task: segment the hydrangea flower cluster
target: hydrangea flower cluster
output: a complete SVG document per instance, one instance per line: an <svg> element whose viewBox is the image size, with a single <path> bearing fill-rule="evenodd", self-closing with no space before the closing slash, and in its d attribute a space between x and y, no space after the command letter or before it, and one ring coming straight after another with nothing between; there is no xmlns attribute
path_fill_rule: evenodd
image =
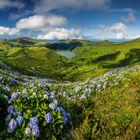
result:
<svg viewBox="0 0 140 140"><path fill-rule="evenodd" d="M44 117L47 123L51 123L52 119L52 117L51 113L47 113Z"/></svg>
<svg viewBox="0 0 140 140"><path fill-rule="evenodd" d="M32 135L36 137L39 137L40 133L38 123L38 119L36 117L32 117L31 119L30 117L30 121L29 126L32 131ZM28 133L27 132L27 134L28 134Z"/></svg>
<svg viewBox="0 0 140 140"><path fill-rule="evenodd" d="M49 103L49 108L53 110L56 110L57 108L58 102L59 101L55 100L50 104Z"/></svg>
<svg viewBox="0 0 140 140"><path fill-rule="evenodd" d="M19 93L18 92L14 92L11 96L11 99L17 99L19 97Z"/></svg>
<svg viewBox="0 0 140 140"><path fill-rule="evenodd" d="M18 125L16 120L12 119L11 119L8 125L8 129L6 130L10 133L13 133L17 127Z"/></svg>
<svg viewBox="0 0 140 140"><path fill-rule="evenodd" d="M19 124L21 124L23 120L23 117L22 116L18 116L16 120L18 123Z"/></svg>

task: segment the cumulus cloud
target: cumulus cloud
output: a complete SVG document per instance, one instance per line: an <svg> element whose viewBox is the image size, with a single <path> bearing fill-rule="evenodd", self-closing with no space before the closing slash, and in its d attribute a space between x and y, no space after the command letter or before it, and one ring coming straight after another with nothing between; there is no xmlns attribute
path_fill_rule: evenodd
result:
<svg viewBox="0 0 140 140"><path fill-rule="evenodd" d="M127 26L124 24L120 22L121 23L117 23L110 25L112 26L104 25L100 25L100 30L102 31L102 35L104 39L127 39L128 38L127 31Z"/></svg>
<svg viewBox="0 0 140 140"><path fill-rule="evenodd" d="M20 9L24 7L24 4L18 1L6 0L0 0L0 10L7 8L16 8Z"/></svg>
<svg viewBox="0 0 140 140"><path fill-rule="evenodd" d="M68 39L82 39L81 32L81 30L80 29L76 29L72 28L73 29L58 28L53 28L51 29L50 30L50 31L46 33L38 35L37 38L40 39L55 40L55 39L59 40L63 39L67 40Z"/></svg>
<svg viewBox="0 0 140 140"><path fill-rule="evenodd" d="M10 36L19 34L20 30L15 28L3 27L5 26L0 26L0 36Z"/></svg>
<svg viewBox="0 0 140 140"><path fill-rule="evenodd" d="M67 19L65 17L61 16L51 15L52 16L39 15L35 15L33 16L29 16L31 17L21 19L17 22L16 27L19 29L36 29L36 30L47 27L54 26L54 27L57 26L57 27L60 26L61 26L67 23Z"/></svg>
<svg viewBox="0 0 140 140"><path fill-rule="evenodd" d="M122 21L128 24L133 24L131 25L135 24L136 20L136 17L134 13L133 12L129 12L127 17L122 17Z"/></svg>
<svg viewBox="0 0 140 140"><path fill-rule="evenodd" d="M66 8L81 9L101 9L101 10L109 7L110 0L78 0L80 1L74 0L32 0L35 4L35 11L38 12L44 12L56 9Z"/></svg>

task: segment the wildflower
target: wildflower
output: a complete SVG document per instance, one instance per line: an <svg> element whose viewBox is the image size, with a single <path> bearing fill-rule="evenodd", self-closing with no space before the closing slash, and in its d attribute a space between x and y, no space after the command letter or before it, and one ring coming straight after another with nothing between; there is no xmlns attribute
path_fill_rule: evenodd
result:
<svg viewBox="0 0 140 140"><path fill-rule="evenodd" d="M8 92L11 92L11 89L7 87L5 87L4 90Z"/></svg>
<svg viewBox="0 0 140 140"><path fill-rule="evenodd" d="M49 92L47 91L45 91L45 94L49 95Z"/></svg>
<svg viewBox="0 0 140 140"><path fill-rule="evenodd" d="M25 133L27 137L28 136L31 134L31 129L29 127L25 129Z"/></svg>
<svg viewBox="0 0 140 140"><path fill-rule="evenodd" d="M14 131L17 127L17 122L13 119L12 118L8 125L8 129L7 129L9 133L13 133Z"/></svg>
<svg viewBox="0 0 140 140"><path fill-rule="evenodd" d="M45 88L45 85L40 83L38 83L38 86L42 87L40 88Z"/></svg>
<svg viewBox="0 0 140 140"><path fill-rule="evenodd" d="M14 108L13 108L12 104L11 106L9 106L7 110L9 114L10 113L13 113Z"/></svg>
<svg viewBox="0 0 140 140"><path fill-rule="evenodd" d="M19 97L19 93L18 92L14 92L11 96L12 99L15 99Z"/></svg>
<svg viewBox="0 0 140 140"><path fill-rule="evenodd" d="M58 105L58 101L56 100L54 100L54 104L57 105Z"/></svg>
<svg viewBox="0 0 140 140"><path fill-rule="evenodd" d="M88 88L87 89L86 87L85 92L91 93L91 91L92 91L90 87Z"/></svg>
<svg viewBox="0 0 140 140"><path fill-rule="evenodd" d="M39 124L38 123L38 119L36 117L32 117L31 119L30 117L30 122L35 123Z"/></svg>
<svg viewBox="0 0 140 140"><path fill-rule="evenodd" d="M68 97L67 96L65 91L63 94L64 98Z"/></svg>
<svg viewBox="0 0 140 140"><path fill-rule="evenodd" d="M49 104L49 108L53 110L55 110L57 108L55 104L54 103L50 103L52 104Z"/></svg>
<svg viewBox="0 0 140 140"><path fill-rule="evenodd" d="M66 125L68 121L68 116L67 115L62 117L62 122L63 120L64 125Z"/></svg>
<svg viewBox="0 0 140 140"><path fill-rule="evenodd" d="M27 89L25 89L21 92L24 94L28 93L27 92Z"/></svg>
<svg viewBox="0 0 140 140"><path fill-rule="evenodd" d="M18 123L19 124L21 124L23 120L23 117L22 116L18 116L16 120Z"/></svg>
<svg viewBox="0 0 140 140"><path fill-rule="evenodd" d="M86 95L84 94L82 95L81 95L80 99L86 99Z"/></svg>
<svg viewBox="0 0 140 140"><path fill-rule="evenodd" d="M4 95L5 102L6 100L8 102L9 101L9 97L6 95Z"/></svg>
<svg viewBox="0 0 140 140"><path fill-rule="evenodd" d="M9 83L10 86L11 84L11 86L15 84L15 81L11 80Z"/></svg>
<svg viewBox="0 0 140 140"><path fill-rule="evenodd" d="M28 96L28 94L25 93L24 96L26 99Z"/></svg>
<svg viewBox="0 0 140 140"><path fill-rule="evenodd" d="M38 119L36 117L32 117L30 120L30 124L29 124L31 129L36 126L38 126Z"/></svg>
<svg viewBox="0 0 140 140"><path fill-rule="evenodd" d="M11 120L12 115L10 114L8 114L6 118L9 120Z"/></svg>
<svg viewBox="0 0 140 140"><path fill-rule="evenodd" d="M61 113L63 116L67 115L65 109L63 107L59 107L59 109L58 109Z"/></svg>
<svg viewBox="0 0 140 140"><path fill-rule="evenodd" d="M38 126L34 126L32 129L32 135L36 137L39 137L40 133Z"/></svg>
<svg viewBox="0 0 140 140"><path fill-rule="evenodd" d="M53 116L49 113L44 116L44 117L47 123L51 123L52 117Z"/></svg>

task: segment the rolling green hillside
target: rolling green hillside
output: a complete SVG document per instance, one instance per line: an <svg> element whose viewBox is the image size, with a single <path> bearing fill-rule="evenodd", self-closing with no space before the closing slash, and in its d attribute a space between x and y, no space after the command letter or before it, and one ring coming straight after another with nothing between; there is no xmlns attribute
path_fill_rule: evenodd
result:
<svg viewBox="0 0 140 140"><path fill-rule="evenodd" d="M0 61L1 61L15 69L25 74L46 77L59 80L73 81L82 80L86 78L92 78L100 75L108 71L116 68L134 64L140 61L140 39L138 39L126 42L108 42L110 41L93 42L82 40L65 40L67 41L62 40L57 43L53 43L43 42L42 41L29 38L18 38L18 39L3 41L0 42ZM68 59L56 53L55 50L69 50L75 53L74 57Z"/></svg>
<svg viewBox="0 0 140 140"><path fill-rule="evenodd" d="M61 75L61 67L66 58L63 57L59 55L47 48L41 47L36 47L20 48L14 47L14 48L7 50L4 51L0 53L0 60L14 69L21 72L21 73L29 75L42 76L50 78L55 77L61 76L60 73ZM59 72L60 74L58 74Z"/></svg>

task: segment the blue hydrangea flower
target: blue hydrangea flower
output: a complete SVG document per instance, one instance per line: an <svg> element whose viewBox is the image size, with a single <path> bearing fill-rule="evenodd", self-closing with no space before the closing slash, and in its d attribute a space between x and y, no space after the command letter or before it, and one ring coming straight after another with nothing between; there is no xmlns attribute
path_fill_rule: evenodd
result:
<svg viewBox="0 0 140 140"><path fill-rule="evenodd" d="M13 119L12 118L8 125L8 129L7 129L9 133L13 133L14 131L17 127L17 122Z"/></svg>
<svg viewBox="0 0 140 140"><path fill-rule="evenodd" d="M21 92L24 94L28 93L27 92L27 89L25 89Z"/></svg>
<svg viewBox="0 0 140 140"><path fill-rule="evenodd" d="M13 99L15 99L19 97L19 93L15 92L11 95L12 100Z"/></svg>
<svg viewBox="0 0 140 140"><path fill-rule="evenodd" d="M68 122L68 116L66 116L68 115L64 116L63 115L62 120L65 126Z"/></svg>
<svg viewBox="0 0 140 140"><path fill-rule="evenodd" d="M12 113L15 117L18 113L15 109Z"/></svg>
<svg viewBox="0 0 140 140"><path fill-rule="evenodd" d="M40 133L38 126L36 126L32 128L32 135L36 137L39 137Z"/></svg>
<svg viewBox="0 0 140 140"><path fill-rule="evenodd" d="M28 136L31 134L31 129L29 127L25 129L25 133L27 137Z"/></svg>
<svg viewBox="0 0 140 140"><path fill-rule="evenodd" d="M89 87L85 89L85 92L91 93L91 91L92 91L90 87Z"/></svg>
<svg viewBox="0 0 140 140"><path fill-rule="evenodd" d="M11 92L11 89L7 87L5 87L4 90L8 92Z"/></svg>
<svg viewBox="0 0 140 140"><path fill-rule="evenodd" d="M38 119L36 117L32 117L30 120L30 124L29 125L31 129L34 127L38 126Z"/></svg>
<svg viewBox="0 0 140 140"><path fill-rule="evenodd" d="M43 88L45 88L45 85L41 83L38 83L38 87L39 86Z"/></svg>
<svg viewBox="0 0 140 140"><path fill-rule="evenodd" d="M47 91L45 91L45 94L49 95L49 92Z"/></svg>
<svg viewBox="0 0 140 140"><path fill-rule="evenodd" d="M23 117L22 116L18 116L16 120L19 124L21 124L23 120Z"/></svg>
<svg viewBox="0 0 140 140"><path fill-rule="evenodd" d="M11 84L11 86L15 84L15 81L11 80L9 83L10 86Z"/></svg>
<svg viewBox="0 0 140 140"><path fill-rule="evenodd" d="M67 114L64 108L61 107L60 109L60 113L61 112L63 116L67 116Z"/></svg>
<svg viewBox="0 0 140 140"><path fill-rule="evenodd" d="M36 117L32 117L31 119L30 117L30 122L38 124L38 119Z"/></svg>
<svg viewBox="0 0 140 140"><path fill-rule="evenodd" d="M28 96L28 94L24 94L24 97L27 98Z"/></svg>
<svg viewBox="0 0 140 140"><path fill-rule="evenodd" d="M9 120L11 120L12 115L10 114L8 114L6 118Z"/></svg>
<svg viewBox="0 0 140 140"><path fill-rule="evenodd" d="M51 113L47 113L44 117L47 123L51 123L52 119L52 117Z"/></svg>
<svg viewBox="0 0 140 140"><path fill-rule="evenodd" d="M4 95L5 102L6 100L8 102L9 101L9 97L6 95Z"/></svg>
<svg viewBox="0 0 140 140"><path fill-rule="evenodd" d="M55 104L54 103L50 103L52 104L49 104L49 108L53 110L56 110L57 108Z"/></svg>
<svg viewBox="0 0 140 140"><path fill-rule="evenodd" d="M31 129L36 126L38 126L38 124L32 123L30 121L29 126Z"/></svg>
<svg viewBox="0 0 140 140"><path fill-rule="evenodd" d="M56 100L54 100L54 104L57 105L58 105L58 101Z"/></svg>
<svg viewBox="0 0 140 140"><path fill-rule="evenodd" d="M63 94L64 99L65 98L67 97L66 92L63 93Z"/></svg>
<svg viewBox="0 0 140 140"><path fill-rule="evenodd" d="M13 108L12 104L11 106L9 106L7 110L9 114L10 113L13 113L14 108Z"/></svg>

